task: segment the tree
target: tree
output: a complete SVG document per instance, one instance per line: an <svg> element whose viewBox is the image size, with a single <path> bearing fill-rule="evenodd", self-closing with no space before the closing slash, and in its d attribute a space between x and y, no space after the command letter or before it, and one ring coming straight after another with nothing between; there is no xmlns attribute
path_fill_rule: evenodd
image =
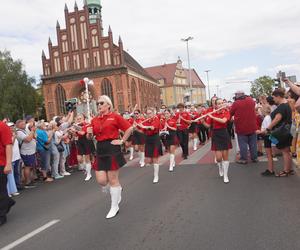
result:
<svg viewBox="0 0 300 250"><path fill-rule="evenodd" d="M251 94L253 97L257 99L261 96L268 96L272 94L274 84L276 83L274 81L271 77L267 76L262 76L255 80L251 87Z"/></svg>
<svg viewBox="0 0 300 250"><path fill-rule="evenodd" d="M43 106L43 102L42 98L35 88L34 89L35 79L28 76L26 72L23 68L23 64L20 60L14 61L8 51L0 52L0 119L7 117L14 121L18 119L24 118L25 115L34 115L38 112L36 111Z"/></svg>

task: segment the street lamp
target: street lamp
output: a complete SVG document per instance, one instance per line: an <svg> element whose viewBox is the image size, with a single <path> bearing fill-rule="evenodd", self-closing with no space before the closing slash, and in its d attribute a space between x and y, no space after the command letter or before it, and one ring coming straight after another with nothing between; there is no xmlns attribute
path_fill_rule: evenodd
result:
<svg viewBox="0 0 300 250"><path fill-rule="evenodd" d="M209 72L212 70L205 70L207 78L208 93L209 101L211 99L210 94L209 78Z"/></svg>
<svg viewBox="0 0 300 250"><path fill-rule="evenodd" d="M188 38L182 39L181 40L181 41L186 42L187 46L187 52L188 62L189 76L189 80L190 94L191 92L190 99L190 103L192 103L192 90L193 92L192 86L191 71L190 62L189 47L189 41L194 39L192 38L194 37L189 36Z"/></svg>

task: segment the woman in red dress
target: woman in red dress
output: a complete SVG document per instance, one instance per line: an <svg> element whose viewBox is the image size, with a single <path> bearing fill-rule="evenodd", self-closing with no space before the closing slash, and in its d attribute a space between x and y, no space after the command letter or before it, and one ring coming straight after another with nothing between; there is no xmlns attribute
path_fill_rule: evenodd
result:
<svg viewBox="0 0 300 250"><path fill-rule="evenodd" d="M111 100L108 96L103 95L99 97L98 106L99 115L91 120L91 126L87 129L88 137L90 138L94 135L97 141L95 170L97 182L104 187L109 184L110 188L111 202L111 208L106 217L108 219L115 217L119 211L119 205L121 201L121 196L122 188L119 179L119 169L125 165L126 163L124 156L121 150L121 146L129 137L133 129L128 122L121 116L113 112L112 113L113 107ZM120 141L120 130L125 132L123 137Z"/></svg>
<svg viewBox="0 0 300 250"><path fill-rule="evenodd" d="M159 179L159 165L158 160L160 155L162 155L162 147L159 135L160 125L160 119L154 114L155 110L152 108L147 108L146 112L147 118L140 126L141 127L142 127L146 136L145 153L145 157L150 159L149 160L149 164L153 164L154 170L154 176L153 183L158 183Z"/></svg>
<svg viewBox="0 0 300 250"><path fill-rule="evenodd" d="M219 176L223 177L224 183L229 183L228 173L229 163L229 151L232 147L231 143L231 139L227 129L227 124L230 120L230 112L225 108L214 113L208 115L208 118L203 123L206 127L211 127L212 131L212 151L215 151L215 155L218 167L219 167ZM223 99L216 99L216 109L220 109L223 105Z"/></svg>
<svg viewBox="0 0 300 250"><path fill-rule="evenodd" d="M169 171L172 172L176 164L175 159L175 150L179 143L179 141L177 137L177 118L173 116L170 110L168 108L164 113L165 117L164 124L164 129L162 130L168 131L168 133L166 137L166 143L169 148L170 158L170 160Z"/></svg>

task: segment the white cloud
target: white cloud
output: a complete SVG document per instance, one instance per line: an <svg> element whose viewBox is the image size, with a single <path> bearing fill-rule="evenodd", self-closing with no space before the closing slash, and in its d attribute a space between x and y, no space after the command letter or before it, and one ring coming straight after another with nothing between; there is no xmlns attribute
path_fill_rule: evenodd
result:
<svg viewBox="0 0 300 250"><path fill-rule="evenodd" d="M232 81L239 81L249 80L249 77L252 77L258 73L258 67L256 66L251 66L249 67L243 68L236 71L230 76L225 79L225 80L229 82Z"/></svg>

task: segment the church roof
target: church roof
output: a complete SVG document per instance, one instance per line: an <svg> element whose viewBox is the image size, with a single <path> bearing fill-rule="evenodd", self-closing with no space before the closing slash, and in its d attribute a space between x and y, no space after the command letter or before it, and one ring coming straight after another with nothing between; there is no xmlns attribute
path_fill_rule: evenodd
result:
<svg viewBox="0 0 300 250"><path fill-rule="evenodd" d="M148 78L153 81L156 82L157 80L150 75L133 57L128 53L126 51L122 51L124 52L124 56L125 64L128 68L138 73L143 76Z"/></svg>

